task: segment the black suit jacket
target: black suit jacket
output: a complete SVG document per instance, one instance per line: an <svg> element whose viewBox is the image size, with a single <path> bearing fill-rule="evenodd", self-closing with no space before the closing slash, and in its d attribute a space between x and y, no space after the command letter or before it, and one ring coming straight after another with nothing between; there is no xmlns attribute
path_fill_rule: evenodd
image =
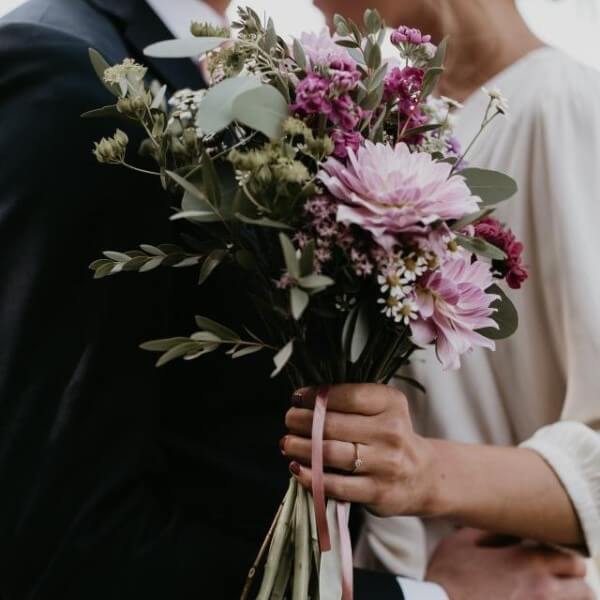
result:
<svg viewBox="0 0 600 600"><path fill-rule="evenodd" d="M0 361L0 599L5 600L47 600L237 598L247 572L288 482L287 465L277 450L290 391L284 383L269 381L269 357L253 356L234 364L220 354L155 370L153 357L137 349L141 341L193 331L193 314L251 325L237 299L236 283L217 276L195 294L194 272L161 270L146 274L124 274L94 282L87 265L105 249L124 250L175 239L168 220L170 202L155 179L95 162L91 143L114 130L116 122L80 120L80 113L112 102L89 66L87 47L95 47L112 63L130 55L147 64L152 75L173 87L202 87L200 74L190 61L160 61L140 56L143 46L171 36L145 3L137 0L31 0L0 21ZM357 598L386 598L359 591L383 584L392 598L401 597L393 579L359 580Z"/></svg>

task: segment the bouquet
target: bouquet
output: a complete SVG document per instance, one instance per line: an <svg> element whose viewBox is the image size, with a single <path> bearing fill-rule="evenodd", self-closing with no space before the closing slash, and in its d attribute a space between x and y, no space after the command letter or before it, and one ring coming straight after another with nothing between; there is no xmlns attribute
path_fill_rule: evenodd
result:
<svg viewBox="0 0 600 600"><path fill-rule="evenodd" d="M145 272L162 266L198 268L200 285L218 268L247 275L248 286L235 292L253 308L264 329L237 331L202 314L195 317L195 330L180 337L146 342L143 349L159 353L158 366L179 358L191 360L222 349L234 360L259 352L273 353L273 378L283 372L295 387L346 382L388 382L393 376L420 386L402 372L416 350L433 344L443 368L459 368L461 356L476 347L494 348L495 340L511 335L517 327L517 313L499 284L502 279L517 289L528 275L521 261L522 246L508 228L490 216L498 202L508 199L517 190L514 181L500 173L469 167L452 130L457 102L432 96L443 70L446 40L436 47L418 30L401 27L390 34L398 60L383 62L381 47L388 33L378 11L366 10L362 26L337 15L334 33L304 34L290 45L278 35L271 19L264 21L251 8L240 9L234 37L229 30L193 22L193 37L156 43L145 51L150 56L188 59L203 56L211 79L208 90L173 90L167 100L166 86L145 83L146 68L130 59L110 67L96 51L90 50L91 61L103 83L117 97L114 105L87 112L85 117L116 116L141 126L146 134L139 152L155 161L157 180L179 203L170 219L191 222L197 233L182 244L142 245L137 250L108 251L90 266L98 278L129 271ZM317 483L312 495L292 482L250 574L242 598L248 597L255 577L262 572L258 599L352 597L345 508L331 499L327 508ZM100 162L146 171L128 161L128 136L121 130L95 144L94 153ZM500 92L491 91L480 131L508 109ZM319 470L319 423L313 437L315 472ZM327 388L321 388L322 410Z"/></svg>

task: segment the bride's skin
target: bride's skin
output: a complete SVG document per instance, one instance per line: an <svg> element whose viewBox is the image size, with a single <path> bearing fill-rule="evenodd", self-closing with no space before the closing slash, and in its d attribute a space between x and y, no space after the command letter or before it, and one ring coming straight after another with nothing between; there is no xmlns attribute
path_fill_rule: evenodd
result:
<svg viewBox="0 0 600 600"><path fill-rule="evenodd" d="M583 545L582 532L569 498L552 470L539 455L527 449L466 444L426 438L415 433L412 426L406 396L390 386L370 384L350 384L331 387L324 436L324 465L341 473L325 473L325 492L329 497L364 504L378 516L411 515L449 518L463 525L543 542L574 546ZM285 422L291 433L282 439L281 451L293 461L290 468L301 484L310 490L312 478L310 466L312 413L315 389L305 389L294 395L296 406L288 411ZM354 443L358 443L363 466L357 474L345 475L353 469L356 454Z"/></svg>
<svg viewBox="0 0 600 600"><path fill-rule="evenodd" d="M568 496L554 472L537 453L525 449L464 444L421 437L413 431L406 399L402 393L387 386L369 385L343 385L331 387L324 448L326 466L343 471L352 471L355 457L354 442L359 442L365 469L356 475L325 474L326 493L331 497L366 504L377 515L420 515L448 517L464 525L549 543L583 546L584 540L578 519ZM370 0L366 2L335 0L316 0L315 4L330 16L338 12L359 21L365 8L377 8L390 26L409 25L432 35L435 42L450 34L447 68L438 92L463 101L496 74L542 44L528 29L511 0ZM286 421L291 433L282 440L282 452L292 460L291 469L303 486L311 487L310 442L314 390L304 390L299 407L289 410Z"/></svg>

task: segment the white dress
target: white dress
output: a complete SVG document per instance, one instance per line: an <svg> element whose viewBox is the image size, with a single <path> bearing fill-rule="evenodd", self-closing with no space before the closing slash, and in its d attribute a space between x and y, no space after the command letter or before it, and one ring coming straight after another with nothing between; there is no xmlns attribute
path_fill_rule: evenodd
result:
<svg viewBox="0 0 600 600"><path fill-rule="evenodd" d="M432 352L422 354L412 366L413 375L427 387L427 396L407 389L416 430L427 436L474 443L526 446L540 453L553 468L569 494L581 520L589 552L597 561L600 557L600 345L600 73L578 63L557 50L546 47L534 51L495 77L487 86L499 88L510 101L509 118L498 117L467 158L472 166L494 169L511 174L519 183L519 193L496 212L525 244L525 261L531 273L522 290L509 292L520 313L521 327L513 338L498 343L496 353L479 349L463 358L461 370L444 372ZM427 560L441 536L452 530L449 522L403 517L383 520L368 514L356 554L356 562L363 567L378 568L422 578ZM488 98L480 92L469 99L458 116L457 134L464 146L473 138L480 126Z"/></svg>

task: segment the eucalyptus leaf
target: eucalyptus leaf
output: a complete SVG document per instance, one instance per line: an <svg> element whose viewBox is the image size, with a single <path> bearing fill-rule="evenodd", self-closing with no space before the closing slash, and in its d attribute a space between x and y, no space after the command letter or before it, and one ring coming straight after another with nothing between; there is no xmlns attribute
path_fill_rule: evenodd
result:
<svg viewBox="0 0 600 600"><path fill-rule="evenodd" d="M180 220L184 219L193 222L203 223L218 222L222 221L222 219L212 211L191 210L177 212L169 218L172 221Z"/></svg>
<svg viewBox="0 0 600 600"><path fill-rule="evenodd" d="M410 129L406 130L404 134L403 133L403 138L408 138L426 133L440 129L442 126L442 124L437 123L435 124L431 124L420 126Z"/></svg>
<svg viewBox="0 0 600 600"><path fill-rule="evenodd" d="M487 293L498 295L500 298L491 305L496 311L491 318L498 324L499 329L490 328L482 329L477 332L490 339L495 340L505 339L513 335L518 328L519 322L518 312L510 299L498 285L494 285L487 290Z"/></svg>
<svg viewBox="0 0 600 600"><path fill-rule="evenodd" d="M140 345L140 348L147 351L164 352L170 349L183 343L189 342L189 338L183 337L173 337L164 339L149 341L144 343Z"/></svg>
<svg viewBox="0 0 600 600"><path fill-rule="evenodd" d="M484 209L467 215L453 224L451 228L456 231L460 231L470 224L475 223L483 219L493 212L493 209Z"/></svg>
<svg viewBox="0 0 600 600"><path fill-rule="evenodd" d="M110 251L106 251L102 253L105 257L111 260L119 262L125 262L129 261L130 257L127 254L119 252Z"/></svg>
<svg viewBox="0 0 600 600"><path fill-rule="evenodd" d="M461 246L474 254L494 260L506 260L506 254L501 249L480 238L466 236L460 235L456 235L456 242Z"/></svg>
<svg viewBox="0 0 600 600"><path fill-rule="evenodd" d="M250 355L259 352L264 349L260 346L249 346L236 351L231 355L233 359L235 359Z"/></svg>
<svg viewBox="0 0 600 600"><path fill-rule="evenodd" d="M444 71L444 67L433 67L428 69L424 76L421 97L425 98L431 94L435 88L439 79Z"/></svg>
<svg viewBox="0 0 600 600"><path fill-rule="evenodd" d="M280 232L279 237L287 270L291 276L297 279L300 277L300 267L299 260L296 254L296 250L292 242L286 234Z"/></svg>
<svg viewBox="0 0 600 600"><path fill-rule="evenodd" d="M295 320L299 320L301 318L309 303L310 297L308 293L301 289L293 286L290 290L290 303L292 315Z"/></svg>
<svg viewBox="0 0 600 600"><path fill-rule="evenodd" d="M157 368L163 366L172 361L176 359L195 352L199 349L198 343L188 340L187 342L183 343L172 348L163 354L158 360L156 364Z"/></svg>
<svg viewBox="0 0 600 600"><path fill-rule="evenodd" d="M201 316L197 316L194 318L199 329L208 331L218 336L223 340L232 341L239 340L239 337L237 333L225 326L206 317Z"/></svg>
<svg viewBox="0 0 600 600"><path fill-rule="evenodd" d="M147 272L152 270L158 267L162 264L163 260L163 257L157 257L150 260L146 263L140 267L139 271L142 272Z"/></svg>
<svg viewBox="0 0 600 600"><path fill-rule="evenodd" d="M226 251L221 249L217 249L210 252L210 253L205 260L201 268L198 283L199 285L203 284L210 276L217 267L222 263L224 259L227 255Z"/></svg>
<svg viewBox="0 0 600 600"><path fill-rule="evenodd" d="M191 339L197 342L205 343L203 342L212 343L218 342L219 344L223 341L220 337L213 333L209 331L200 331L192 334Z"/></svg>
<svg viewBox="0 0 600 600"><path fill-rule="evenodd" d="M130 119L117 110L116 105L109 105L99 108L90 110L83 113L80 116L85 119L98 118L109 118L130 120Z"/></svg>
<svg viewBox="0 0 600 600"><path fill-rule="evenodd" d="M437 48L436 52L429 64L429 68L434 68L443 67L447 50L448 42L448 37L445 37L440 43Z"/></svg>
<svg viewBox="0 0 600 600"><path fill-rule="evenodd" d="M234 100L232 106L232 112L234 119L264 134L271 139L280 139L283 135L283 123L289 114L288 103L282 94L274 87L270 85L261 85L263 86L248 90L238 95Z"/></svg>
<svg viewBox="0 0 600 600"><path fill-rule="evenodd" d="M505 174L491 170L475 168L468 168L456 173L465 178L467 184L473 195L480 197L482 201L481 206L489 206L506 200L513 196L518 190L518 186L514 179Z"/></svg>
<svg viewBox="0 0 600 600"><path fill-rule="evenodd" d="M315 241L310 239L305 245L302 252L299 264L300 268L300 276L305 277L313 273L315 266L314 262L315 250Z"/></svg>
<svg viewBox="0 0 600 600"><path fill-rule="evenodd" d="M235 118L233 114L233 104L236 98L241 94L251 89L257 88L263 85L258 77L251 76L240 76L227 79L210 88L206 95L198 107L196 118L196 124L205 134L214 134L228 127Z"/></svg>
<svg viewBox="0 0 600 600"><path fill-rule="evenodd" d="M292 339L273 357L273 361L275 365L275 369L271 375L272 378L278 375L283 369L286 365L290 359L293 353L294 343Z"/></svg>
<svg viewBox="0 0 600 600"><path fill-rule="evenodd" d="M357 318L354 328L350 346L350 362L354 364L359 360L367 344L369 336L369 324L365 307L363 306L358 309Z"/></svg>
<svg viewBox="0 0 600 600"><path fill-rule="evenodd" d="M159 248L155 246L147 244L141 244L140 247L145 253L156 256L165 256L165 252Z"/></svg>
<svg viewBox="0 0 600 600"><path fill-rule="evenodd" d="M343 16L339 14L335 14L333 18L334 27L338 35L344 37L350 35L350 31L346 20Z"/></svg>
<svg viewBox="0 0 600 600"><path fill-rule="evenodd" d="M121 97L121 92L120 87L116 84L108 83L104 81L104 71L111 66L98 51L90 47L88 50L89 57L93 67L98 77L106 89L112 94L117 97Z"/></svg>
<svg viewBox="0 0 600 600"><path fill-rule="evenodd" d="M308 66L308 61L304 50L301 43L298 39L294 38L293 43L293 55L296 62L301 69L307 70Z"/></svg>
<svg viewBox="0 0 600 600"><path fill-rule="evenodd" d="M248 224L279 229L292 230L292 227L284 223L270 219L265 217L256 219L250 218L240 213L236 213L235 217L241 221Z"/></svg>
<svg viewBox="0 0 600 600"><path fill-rule="evenodd" d="M218 47L222 44L228 41L228 38L216 37L191 37L185 38L166 40L149 45L144 50L144 55L155 58L196 58Z"/></svg>
<svg viewBox="0 0 600 600"><path fill-rule="evenodd" d="M311 290L315 289L324 288L334 285L335 281L331 278L323 275L317 274L313 274L306 276L299 279L298 283L300 287Z"/></svg>

